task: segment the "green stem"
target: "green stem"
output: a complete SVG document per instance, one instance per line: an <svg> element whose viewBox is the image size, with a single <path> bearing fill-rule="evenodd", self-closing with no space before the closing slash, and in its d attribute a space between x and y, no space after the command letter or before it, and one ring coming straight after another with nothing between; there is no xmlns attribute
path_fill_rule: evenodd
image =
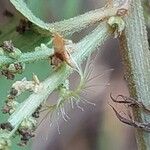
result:
<svg viewBox="0 0 150 150"><path fill-rule="evenodd" d="M72 74L73 69L68 66L64 64L61 68L56 71L49 77L44 81L41 83L43 86L42 90L37 93L34 93L29 96L20 106L10 117L8 120L11 124L14 127L21 123L23 119L31 115L41 103L42 103L48 98L49 94L53 92L61 83L65 81L70 74L71 72ZM73 58L75 61L80 63L91 53L99 46L103 44L108 38L111 34L111 32L107 24L105 23L100 25L92 32L92 33L87 36L80 42L76 44L76 49L73 54Z"/></svg>
<svg viewBox="0 0 150 150"><path fill-rule="evenodd" d="M50 55L51 56L53 53L53 49L48 48L45 44L45 46L37 47L37 49L39 49L32 52L22 53L22 55L17 59L13 59L8 56L4 55L1 55L0 58L0 66L2 66L6 64L14 63L16 62L29 63L45 59L48 59Z"/></svg>
<svg viewBox="0 0 150 150"><path fill-rule="evenodd" d="M144 20L143 11L140 0L132 0L130 7L129 14L129 15L126 19L126 29L124 33L120 38L121 52L122 57L125 70L125 77L128 83L130 95L134 98L141 102L146 106L150 105L150 55L148 41L146 28ZM150 133L145 133L145 132L138 129L137 131L136 129L136 134L137 142L139 150L149 150L150 146ZM133 109L133 112L135 120L142 122L150 122L150 116L146 115L146 114L141 112L136 109ZM119 0L115 0L113 1L118 1L119 3Z"/></svg>
<svg viewBox="0 0 150 150"><path fill-rule="evenodd" d="M90 11L84 14L65 20L53 23L46 23L35 16L27 6L25 2L22 0L10 0L10 2L14 5L16 9L30 21L34 24L33 28L37 30L38 30L38 32L47 36L50 36L51 33L57 32L63 35L70 35L74 33L74 32L78 32L86 28L103 20L112 16L115 16L120 8L121 7L106 7Z"/></svg>

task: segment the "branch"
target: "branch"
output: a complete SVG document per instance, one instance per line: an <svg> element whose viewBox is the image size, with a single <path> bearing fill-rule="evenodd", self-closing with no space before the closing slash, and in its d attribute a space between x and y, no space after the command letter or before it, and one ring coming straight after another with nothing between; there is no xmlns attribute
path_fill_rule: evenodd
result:
<svg viewBox="0 0 150 150"><path fill-rule="evenodd" d="M57 70L49 77L44 81L41 84L43 85L43 89L37 93L34 93L29 96L17 109L10 117L8 120L9 123L16 129L15 127L19 124L25 119L23 118L29 117L36 109L36 108L48 98L49 94L53 92L60 84L66 80L68 76L72 73L73 69L68 66L64 64L61 68ZM93 32L84 38L78 43L76 45L76 49L72 55L75 62L79 62L80 63L99 46L103 44L110 36L111 35L111 31L106 23L99 25Z"/></svg>
<svg viewBox="0 0 150 150"><path fill-rule="evenodd" d="M125 70L125 77L128 83L130 95L135 99L140 100L147 107L150 103L150 57L148 41L146 28L144 20L143 11L140 0L132 0L132 2L130 6L130 10L129 12L130 14L128 18L126 18L126 29L124 33L120 38L121 52ZM138 148L144 150L149 149L150 145L150 134L144 132L140 130L136 130ZM150 117L148 116L144 113L140 113L137 109L133 109L135 120L139 122L150 122ZM114 2L120 2L120 0L114 0Z"/></svg>
<svg viewBox="0 0 150 150"><path fill-rule="evenodd" d="M53 49L48 48L46 45L42 44L41 45L40 47L36 47L35 49L36 50L32 52L22 53L21 56L17 59L13 59L10 57L6 55L0 55L0 66L1 66L12 63L18 62L27 63L36 61L40 60L47 59L53 54Z"/></svg>
<svg viewBox="0 0 150 150"><path fill-rule="evenodd" d="M120 14L120 12L124 7L124 3L122 6L112 7L105 7L100 9L94 10L79 16L62 21L54 23L49 24L45 23L34 15L28 8L25 2L21 0L10 0L11 2L16 8L18 10L28 19L37 26L35 27L38 28L39 32L43 33L43 30L47 36L50 36L50 33L57 32L67 35L67 34L71 34L75 32L77 32L85 28L105 19L109 19L112 16L119 15L123 15L125 14ZM40 50L36 51L36 49L34 52L22 53L20 57L16 60L12 59L9 57L5 55L1 55L0 58L0 66L7 64L18 62L26 63L33 62L37 60L47 59L53 52L53 50L45 46L40 46L42 47L36 47Z"/></svg>
<svg viewBox="0 0 150 150"><path fill-rule="evenodd" d="M38 30L38 32L47 36L50 36L51 33L57 32L63 35L70 35L76 32L78 32L86 28L104 20L105 19L109 18L109 17L118 15L118 12L124 7L124 3L122 6L113 7L111 6L98 9L94 10L91 11L79 16L58 22L52 23L46 23L41 20L34 15L29 9L26 4L23 0L10 0L10 1L20 13L24 15L24 17L25 17L34 24L33 27L34 29Z"/></svg>

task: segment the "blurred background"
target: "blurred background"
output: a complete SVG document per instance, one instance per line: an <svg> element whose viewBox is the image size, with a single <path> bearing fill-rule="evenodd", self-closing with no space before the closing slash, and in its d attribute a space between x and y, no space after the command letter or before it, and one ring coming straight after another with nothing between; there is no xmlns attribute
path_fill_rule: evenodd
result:
<svg viewBox="0 0 150 150"><path fill-rule="evenodd" d="M108 104L110 102L111 104L110 93L116 96L120 94L128 96L128 90L125 82L123 78L123 70L119 53L119 47L117 39L111 39L105 43L103 47L98 48L97 52L94 53L92 57L94 67L91 76L92 77L100 73L104 75L94 79L91 83L91 88L87 89L86 94L86 98L91 102L96 104L95 106L88 104L79 104L85 111L81 111L77 106L73 109L67 106L67 111L71 119L66 122L63 118L60 118L57 123L54 122L51 126L51 121L49 115L44 119L36 131L36 136L28 146L23 149L42 150L128 150L137 150L133 128L121 123L116 117L114 113ZM72 17L83 13L90 10L102 7L105 5L105 1L99 0L25 0L28 6L36 16L47 22L53 22ZM0 34L0 43L5 40L13 40L16 47L20 47L24 52L32 50L39 43L48 39L39 38L37 34L35 35L28 33L25 35L19 35L13 28L18 21L17 17L13 20L4 15L4 11L8 10L15 14L15 9L10 4L8 0L0 0L0 30L5 32ZM48 76L50 71L48 62L42 61L37 63L27 65L24 74L16 76L15 80L19 80L26 76L30 80L33 72L38 75L40 80L44 80ZM5 77L0 77L0 92L1 98L0 104L3 105L10 87L14 81L6 80ZM88 30L85 30L80 33L76 33L70 38L75 42L77 41L87 34ZM70 78L72 86L76 83L77 75L73 74ZM55 98L55 94L49 97L48 104ZM20 101L25 99L28 95L27 93L19 98ZM6 120L6 116L1 113L1 121ZM124 109L122 106L114 104L119 110ZM19 147L14 145L13 150L22 149ZM41 114L39 121L46 115ZM99 86L92 86L94 83L99 83ZM32 36L33 42L28 38ZM99 49L103 49L102 52L98 52ZM43 68L49 68L44 70Z"/></svg>

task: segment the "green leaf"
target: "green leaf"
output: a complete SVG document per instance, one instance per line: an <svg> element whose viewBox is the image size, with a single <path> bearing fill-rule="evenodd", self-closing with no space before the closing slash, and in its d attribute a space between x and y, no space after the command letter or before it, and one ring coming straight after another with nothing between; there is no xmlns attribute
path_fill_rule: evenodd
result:
<svg viewBox="0 0 150 150"><path fill-rule="evenodd" d="M27 6L27 4L22 0L10 0L10 1L21 14L34 24L36 25L36 29L40 31L49 32L50 28L49 30L48 24L44 23L42 20L35 16Z"/></svg>
<svg viewBox="0 0 150 150"><path fill-rule="evenodd" d="M39 33L35 31L32 27L28 30L25 32L21 33L21 34L16 31L17 27L19 26L20 22L21 19L25 19L24 16L19 15L15 12L14 11L13 17L7 18L7 21L3 22L0 23L0 33L1 31L0 38L0 46L4 41L8 40L12 40L14 46L22 50L23 51L31 51L35 49L35 47L40 46L41 43L45 43L45 44L50 41L50 36L45 36L45 37Z"/></svg>

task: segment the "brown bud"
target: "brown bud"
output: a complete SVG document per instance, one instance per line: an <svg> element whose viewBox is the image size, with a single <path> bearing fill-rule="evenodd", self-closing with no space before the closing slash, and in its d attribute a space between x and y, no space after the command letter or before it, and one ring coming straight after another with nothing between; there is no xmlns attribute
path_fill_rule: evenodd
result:
<svg viewBox="0 0 150 150"><path fill-rule="evenodd" d="M9 53L14 51L14 46L11 40L9 41L4 41L2 45L2 48L8 52L9 52Z"/></svg>
<svg viewBox="0 0 150 150"><path fill-rule="evenodd" d="M7 129L9 131L13 130L13 129L12 125L8 122L4 123L2 123L0 124L0 128L4 130L5 129Z"/></svg>

